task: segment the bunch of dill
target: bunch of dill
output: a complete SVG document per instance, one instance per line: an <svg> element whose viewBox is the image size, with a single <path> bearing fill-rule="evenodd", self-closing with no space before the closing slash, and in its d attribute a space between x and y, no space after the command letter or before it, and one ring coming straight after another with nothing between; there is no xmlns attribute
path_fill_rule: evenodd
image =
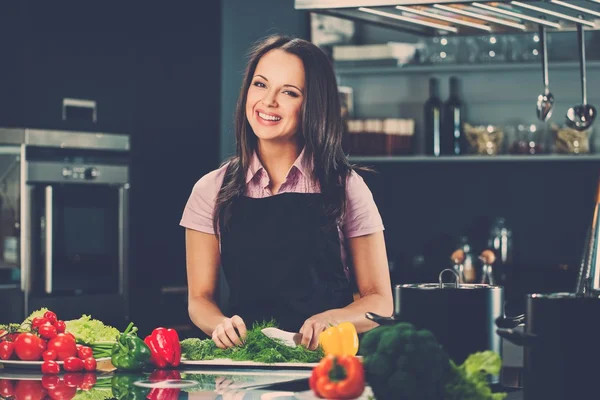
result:
<svg viewBox="0 0 600 400"><path fill-rule="evenodd" d="M309 350L302 346L290 347L266 336L261 330L268 327L277 327L277 323L273 321L268 322L255 323L252 328L248 332L243 346L229 348L227 349L219 349L211 339L189 338L181 341L182 357L188 360L199 360L230 359L236 361L252 361L266 363L287 362L308 363L319 362L324 356L323 350L319 347L316 351Z"/></svg>

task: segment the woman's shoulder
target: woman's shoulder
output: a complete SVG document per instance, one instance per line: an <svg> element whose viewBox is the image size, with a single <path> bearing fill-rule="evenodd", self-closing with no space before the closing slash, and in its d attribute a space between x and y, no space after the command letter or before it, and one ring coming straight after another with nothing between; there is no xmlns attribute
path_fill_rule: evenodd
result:
<svg viewBox="0 0 600 400"><path fill-rule="evenodd" d="M220 189L224 180L227 169L229 162L222 165L218 168L207 173L197 180L194 186L194 192L206 194L213 193L217 193Z"/></svg>
<svg viewBox="0 0 600 400"><path fill-rule="evenodd" d="M353 168L348 175L346 182L346 192L347 196L355 196L360 194L366 192L370 193L370 189L362 176Z"/></svg>

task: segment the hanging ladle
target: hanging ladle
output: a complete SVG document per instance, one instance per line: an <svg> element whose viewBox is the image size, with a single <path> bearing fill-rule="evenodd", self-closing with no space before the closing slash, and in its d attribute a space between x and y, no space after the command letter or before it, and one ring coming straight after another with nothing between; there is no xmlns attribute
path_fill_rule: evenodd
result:
<svg viewBox="0 0 600 400"><path fill-rule="evenodd" d="M572 107L567 111L566 118L566 125L572 128L581 131L588 129L593 123L597 113L595 107L592 105L587 104L586 81L585 50L584 29L582 24L577 24L580 69L582 92L582 104Z"/></svg>
<svg viewBox="0 0 600 400"><path fill-rule="evenodd" d="M547 45L546 36L546 25L539 25L539 33L541 44L542 68L543 74L544 92L538 96L537 105L537 117L539 120L544 122L548 120L552 114L554 102L554 97L549 90L548 67Z"/></svg>

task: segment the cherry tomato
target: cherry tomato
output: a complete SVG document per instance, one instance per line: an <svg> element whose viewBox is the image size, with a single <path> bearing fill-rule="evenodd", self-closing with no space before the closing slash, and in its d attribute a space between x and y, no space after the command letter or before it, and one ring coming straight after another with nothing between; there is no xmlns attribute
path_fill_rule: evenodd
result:
<svg viewBox="0 0 600 400"><path fill-rule="evenodd" d="M43 325L42 325L37 328L38 332L42 338L47 339L51 339L57 336L57 330L55 326L49 324L45 324Z"/></svg>
<svg viewBox="0 0 600 400"><path fill-rule="evenodd" d="M97 363L95 358L93 357L89 357L83 360L84 368L87 371L95 371L97 366Z"/></svg>
<svg viewBox="0 0 600 400"><path fill-rule="evenodd" d="M53 350L48 350L43 353L42 357L44 361L56 361L57 359L57 352Z"/></svg>
<svg viewBox="0 0 600 400"><path fill-rule="evenodd" d="M77 392L77 387L71 387L67 386L63 380L60 380L56 387L51 389L48 389L48 393L49 397L53 400L70 400L74 398Z"/></svg>
<svg viewBox="0 0 600 400"><path fill-rule="evenodd" d="M40 381L28 380L19 380L15 386L15 394L14 392L15 399L37 400L41 400L46 396L46 391L43 387Z"/></svg>
<svg viewBox="0 0 600 400"><path fill-rule="evenodd" d="M52 350L56 351L57 355L57 360L62 361L69 357L73 357L77 355L76 343L74 339L71 335L62 333L59 334L48 342L48 350Z"/></svg>
<svg viewBox="0 0 600 400"><path fill-rule="evenodd" d="M59 384L61 380L59 376L55 375L43 375L41 381L43 388L48 389L52 389L56 388Z"/></svg>
<svg viewBox="0 0 600 400"><path fill-rule="evenodd" d="M66 325L64 321L60 320L58 320L55 324L55 326L57 330L58 333L64 333L66 328Z"/></svg>
<svg viewBox="0 0 600 400"><path fill-rule="evenodd" d="M72 387L81 388L81 386L83 382L84 375L83 373L79 373L69 372L71 373L66 373L63 378L64 381L67 386Z"/></svg>
<svg viewBox="0 0 600 400"><path fill-rule="evenodd" d="M31 333L21 333L15 340L14 344L15 348L15 353L20 360L27 361L37 361L41 359L42 354L46 349L46 342L35 335Z"/></svg>
<svg viewBox="0 0 600 400"><path fill-rule="evenodd" d="M73 333L69 332L65 332L65 334L69 336L75 341L76 339Z"/></svg>
<svg viewBox="0 0 600 400"><path fill-rule="evenodd" d="M12 356L14 352L14 342L4 341L0 343L0 359L5 360L9 360Z"/></svg>
<svg viewBox="0 0 600 400"><path fill-rule="evenodd" d="M83 345L81 344L76 344L77 353L78 351L79 353L79 351Z"/></svg>
<svg viewBox="0 0 600 400"><path fill-rule="evenodd" d="M0 397L4 399L8 399L14 395L14 385L13 381L6 379L0 379Z"/></svg>
<svg viewBox="0 0 600 400"><path fill-rule="evenodd" d="M45 360L47 361L44 361L41 367L41 370L43 374L56 374L60 373L60 368L59 364L55 361L49 360Z"/></svg>
<svg viewBox="0 0 600 400"><path fill-rule="evenodd" d="M84 364L82 360L76 357L69 357L65 359L64 358L64 362L63 367L65 371L73 372L77 372L83 370L84 368Z"/></svg>
<svg viewBox="0 0 600 400"><path fill-rule="evenodd" d="M45 324L50 324L50 322L47 318L41 317L34 317L31 324L31 328L33 329Z"/></svg>
<svg viewBox="0 0 600 400"><path fill-rule="evenodd" d="M93 357L93 349L87 346L83 346L78 349L78 357L83 360L84 360L90 357Z"/></svg>
<svg viewBox="0 0 600 400"><path fill-rule="evenodd" d="M81 385L81 389L85 390L89 390L93 388L93 387L96 383L97 379L95 374L93 373L89 373L89 372L84 374L83 381Z"/></svg>
<svg viewBox="0 0 600 400"><path fill-rule="evenodd" d="M44 318L46 318L51 324L55 324L57 321L57 317L55 313L51 311L46 311L44 314Z"/></svg>

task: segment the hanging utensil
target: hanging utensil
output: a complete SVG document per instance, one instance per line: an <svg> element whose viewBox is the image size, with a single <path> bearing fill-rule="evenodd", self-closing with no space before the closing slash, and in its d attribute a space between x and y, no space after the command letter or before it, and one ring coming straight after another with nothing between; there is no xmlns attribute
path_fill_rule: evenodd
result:
<svg viewBox="0 0 600 400"><path fill-rule="evenodd" d="M600 181L599 179L595 201L595 205L590 225L587 232L580 270L578 276L575 293L579 296L591 296L600 289L600 271L598 250L599 230L600 226L598 223L598 219L600 211Z"/></svg>
<svg viewBox="0 0 600 400"><path fill-rule="evenodd" d="M542 70L543 74L544 92L538 96L537 105L537 118L541 121L545 122L549 119L552 113L554 104L554 96L549 90L548 65L547 40L546 29L545 25L539 24L539 33L541 45Z"/></svg>
<svg viewBox="0 0 600 400"><path fill-rule="evenodd" d="M566 118L566 124L571 128L582 131L588 129L593 123L597 113L595 107L592 105L587 104L586 80L585 49L584 29L582 24L577 24L579 51L580 70L582 91L582 104L572 107L567 111Z"/></svg>

